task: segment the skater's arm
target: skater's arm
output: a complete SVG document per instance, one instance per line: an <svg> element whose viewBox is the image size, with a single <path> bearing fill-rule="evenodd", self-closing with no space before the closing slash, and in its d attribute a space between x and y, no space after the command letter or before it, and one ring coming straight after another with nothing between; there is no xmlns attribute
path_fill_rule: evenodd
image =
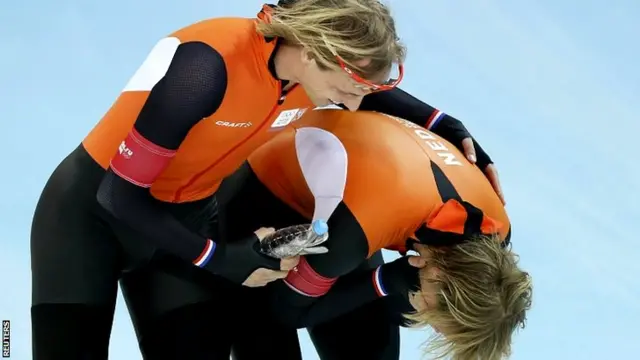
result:
<svg viewBox="0 0 640 360"><path fill-rule="evenodd" d="M424 102L399 88L395 88L387 91L377 92L366 95L358 110L375 111L398 117L430 130L451 143L464 153L467 158L473 156L477 160L472 160L485 174L500 197L504 201L503 194L496 169L490 157L470 133L462 122L456 118Z"/></svg>
<svg viewBox="0 0 640 360"><path fill-rule="evenodd" d="M402 257L392 262L367 270L357 270L339 278L328 293L305 307L281 308L277 310L276 317L288 326L299 328L314 326L331 320L355 310L369 303L385 298L389 305L388 312L399 324L403 323L402 314L413 310L408 298L408 293L419 290L419 268L410 265L407 257Z"/></svg>
<svg viewBox="0 0 640 360"><path fill-rule="evenodd" d="M270 284L270 303L271 309L283 323L293 326L299 324L308 310L314 303L323 299L325 294L330 293L334 284L341 283L339 278L350 273L366 260L369 250L368 240L362 228L351 211L344 203L340 203L328 221L329 233L329 240L322 245L328 248L328 254L310 255L302 257L296 269L292 270L284 280Z"/></svg>
<svg viewBox="0 0 640 360"><path fill-rule="evenodd" d="M189 131L202 119L214 113L222 101L226 90L227 80L225 65L221 55L210 46L199 42L179 44L172 57L167 58L168 48L151 54L147 61L155 61L155 70L167 68L165 73L155 74L157 81L149 90L147 98L130 132L115 155L97 193L98 202L110 213L142 234L142 238L157 246L199 266L203 266L210 260L216 243L190 231L169 213L161 208L158 203L151 195L149 190L155 180L171 162ZM147 69L146 77L153 77L153 71ZM118 102L131 101L123 96ZM116 103L115 107L127 107L127 105ZM110 116L119 116L116 112Z"/></svg>

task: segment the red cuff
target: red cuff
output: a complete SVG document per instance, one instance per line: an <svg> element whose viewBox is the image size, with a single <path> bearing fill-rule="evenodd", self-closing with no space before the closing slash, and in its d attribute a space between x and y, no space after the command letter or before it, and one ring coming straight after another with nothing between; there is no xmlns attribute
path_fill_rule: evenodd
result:
<svg viewBox="0 0 640 360"><path fill-rule="evenodd" d="M309 264L304 257L301 257L298 266L291 270L284 281L291 289L305 296L314 297L318 297L326 294L337 280L337 278L327 278L317 273Z"/></svg>
<svg viewBox="0 0 640 360"><path fill-rule="evenodd" d="M110 166L113 172L122 178L140 187L149 187L166 167L175 155L176 151L163 148L146 139L133 128L126 138L120 145L116 154L111 161Z"/></svg>

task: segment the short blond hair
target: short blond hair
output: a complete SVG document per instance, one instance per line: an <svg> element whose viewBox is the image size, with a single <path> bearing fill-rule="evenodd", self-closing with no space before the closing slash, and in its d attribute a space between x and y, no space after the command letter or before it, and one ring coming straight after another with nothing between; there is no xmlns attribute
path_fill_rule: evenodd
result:
<svg viewBox="0 0 640 360"><path fill-rule="evenodd" d="M422 312L406 315L416 328L429 325L442 332L429 339L426 349L428 353L434 353L438 359L448 356L455 360L497 360L510 356L512 336L517 329L525 327L526 313L532 306L532 282L529 274L518 267L518 256L512 252L510 247L503 248L497 238L486 236L479 236L444 251L429 252L428 263L438 269L436 279L427 279L427 271L423 271L424 281L431 282L437 290L437 305Z"/></svg>
<svg viewBox="0 0 640 360"><path fill-rule="evenodd" d="M306 48L322 69L339 69L339 64L334 53L342 59L348 67L365 79L369 79L391 69L394 62L403 62L406 55L406 48L400 41L395 26L395 22L388 7L378 0L295 0L284 6L275 7L272 11L271 22L258 22L257 31L267 37L280 37L289 44L302 46ZM366 66L357 66L356 61L370 59Z"/></svg>

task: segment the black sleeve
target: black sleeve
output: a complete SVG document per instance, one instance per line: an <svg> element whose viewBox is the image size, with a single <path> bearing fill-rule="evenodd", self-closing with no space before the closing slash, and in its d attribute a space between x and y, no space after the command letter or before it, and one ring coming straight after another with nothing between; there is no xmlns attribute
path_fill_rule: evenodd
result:
<svg viewBox="0 0 640 360"><path fill-rule="evenodd" d="M420 269L411 265L408 257L401 257L388 263L383 263L381 253L378 259L369 259L368 268L373 260L375 268L365 270L359 269L339 278L327 294L308 304L292 309L276 308L275 318L280 319L286 326L298 328L313 326L326 322L352 311L373 301L383 301L386 314L393 323L404 326L408 324L407 319L402 315L415 311L409 300L410 294L420 289ZM275 301L282 301L278 298L274 297Z"/></svg>
<svg viewBox="0 0 640 360"><path fill-rule="evenodd" d="M310 266L319 274L325 277L334 278L344 275L352 271L366 259L369 250L368 241L365 233L357 219L345 203L341 202L330 217L327 222L329 230L329 240L323 245L328 248L329 252L325 254L307 256L306 259Z"/></svg>
<svg viewBox="0 0 640 360"><path fill-rule="evenodd" d="M214 113L222 102L227 86L227 74L222 56L207 44L192 41L179 46L165 75L152 89L133 127L139 134L154 145L167 150L177 150L192 127L202 119ZM193 261L201 254L207 243L207 239L190 231L176 219L158 205L158 201L151 196L148 188L136 185L120 176L110 168L106 174L98 190L97 197L100 204L116 217L144 235L158 246L189 261Z"/></svg>
<svg viewBox="0 0 640 360"><path fill-rule="evenodd" d="M373 279L376 269L364 271L356 271L339 278L329 292L325 295L319 298L315 299L306 306L300 306L286 309L281 305L273 309L277 318L289 327L302 328L313 326L326 322L352 311L368 303L381 298L381 295L376 290ZM282 301L278 296L278 294L274 294L273 302L276 303ZM276 289L277 284L272 285Z"/></svg>
<svg viewBox="0 0 640 360"><path fill-rule="evenodd" d="M366 259L368 252L368 242L365 234L355 217L344 203L340 204L328 220L329 232L329 240L324 244L330 251L326 254L305 256L305 259L309 266L320 276L331 279L338 278L351 272ZM325 305L321 305L317 310L311 310L315 302L325 297L321 296L311 296L305 295L303 290L291 288L289 277L283 281L278 281L271 284L269 291L271 309L279 320L288 326L296 326L304 322L307 312L313 311L312 320L319 319ZM362 298L354 299L356 303L367 302L369 293L364 291L364 301ZM345 292L338 292L338 299L349 295ZM295 276L295 272L290 272L290 277ZM335 302L330 300L330 304Z"/></svg>
<svg viewBox="0 0 640 360"><path fill-rule="evenodd" d="M478 168L483 169L488 165L493 163L491 158L471 135L468 130L460 120L441 111L423 102L404 91L399 88L396 88L386 91L372 93L365 96L359 108L359 110L380 112L401 118L432 131L451 143L463 152L462 140L466 138L472 138L476 152Z"/></svg>
<svg viewBox="0 0 640 360"><path fill-rule="evenodd" d="M425 128L429 119L439 111L437 109L425 103L399 88L394 88L390 90L372 93L365 96L358 110L375 111L402 118Z"/></svg>
<svg viewBox="0 0 640 360"><path fill-rule="evenodd" d="M440 124L454 124L460 133L455 135L455 139L460 139L470 136L463 124L457 119L425 103L399 88L394 88L390 90L372 93L365 96L358 110L375 111L398 117L409 121L420 126L427 128L442 136L451 142L454 138L448 134L441 134L441 129ZM448 125L449 129L453 125ZM454 145L458 145L454 140Z"/></svg>
<svg viewBox="0 0 640 360"><path fill-rule="evenodd" d="M284 319L287 325L298 329L315 326L332 320L355 310L373 301L385 301L386 314L393 323L405 327L411 324L402 315L415 311L407 298L398 294L382 294L376 287L375 278L378 269L356 271L340 278L326 295L318 299L308 307L301 309L294 314L285 314ZM278 318L283 318L282 313L278 313Z"/></svg>

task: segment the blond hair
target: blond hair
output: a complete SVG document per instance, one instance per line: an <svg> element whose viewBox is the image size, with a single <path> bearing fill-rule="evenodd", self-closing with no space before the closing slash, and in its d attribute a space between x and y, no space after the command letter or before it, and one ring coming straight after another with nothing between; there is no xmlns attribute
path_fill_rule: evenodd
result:
<svg viewBox="0 0 640 360"><path fill-rule="evenodd" d="M427 270L422 272L423 282L430 282L437 290L437 305L420 312L405 315L417 327L429 325L441 332L430 338L427 347L427 353L435 353L438 359L448 356L456 360L496 360L508 357L511 353L511 335L519 328L525 328L526 312L530 309L532 301L532 282L529 274L518 268L518 257L508 248L502 248L498 239L486 236L479 236L444 251L429 252L428 263L438 269L436 279L428 278Z"/></svg>
<svg viewBox="0 0 640 360"><path fill-rule="evenodd" d="M271 22L258 22L257 31L264 36L281 38L289 44L305 47L323 70L340 68L336 55L340 57L348 67L366 80L389 70L394 62L404 62L406 47L399 41L394 21L389 9L378 0L295 0L286 5L275 7L272 11ZM366 59L371 60L364 66L357 66L355 62Z"/></svg>

